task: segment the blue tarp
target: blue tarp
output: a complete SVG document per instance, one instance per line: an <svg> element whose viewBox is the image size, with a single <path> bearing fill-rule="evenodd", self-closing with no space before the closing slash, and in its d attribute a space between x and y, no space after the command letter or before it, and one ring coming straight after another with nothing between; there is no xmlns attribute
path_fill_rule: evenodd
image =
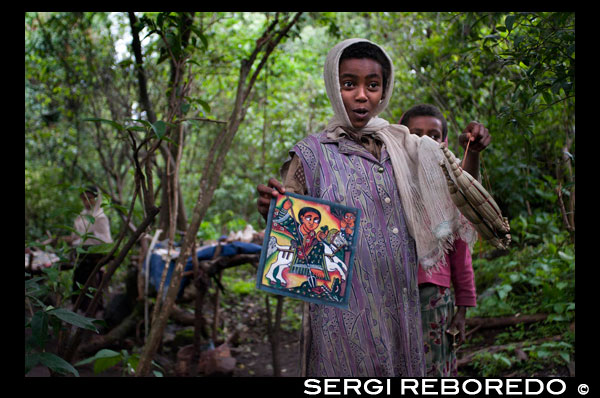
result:
<svg viewBox="0 0 600 398"><path fill-rule="evenodd" d="M260 253L262 246L255 244L236 241L222 245L220 256L227 257L239 254L253 254ZM159 254L152 253L150 259L149 266L150 270L149 277L149 283L158 291L163 270L165 266L165 262ZM216 244L197 251L197 257L199 261L208 260L212 259L215 252ZM164 294L166 294L167 288L176 263L176 259L172 259L170 263L165 282ZM182 279L177 298L180 298L183 291L191 279L186 276ZM186 262L184 272L193 270L193 264L191 255ZM157 244L154 248L160 248L161 244Z"/></svg>

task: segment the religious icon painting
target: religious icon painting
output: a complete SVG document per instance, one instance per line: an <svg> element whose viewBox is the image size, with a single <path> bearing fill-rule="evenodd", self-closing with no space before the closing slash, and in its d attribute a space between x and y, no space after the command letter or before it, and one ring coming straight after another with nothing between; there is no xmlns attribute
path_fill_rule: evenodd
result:
<svg viewBox="0 0 600 398"><path fill-rule="evenodd" d="M297 194L287 193L271 200L263 245L257 275L257 288L268 292L300 299L306 301L346 308L351 285L352 268L359 231L360 209L348 207L336 203Z"/></svg>

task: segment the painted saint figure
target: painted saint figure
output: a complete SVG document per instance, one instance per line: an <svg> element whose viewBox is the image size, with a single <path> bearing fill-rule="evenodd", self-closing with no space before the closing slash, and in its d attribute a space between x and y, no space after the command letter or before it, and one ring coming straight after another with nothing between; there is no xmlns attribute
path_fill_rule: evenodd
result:
<svg viewBox="0 0 600 398"><path fill-rule="evenodd" d="M272 221L278 224L286 230L293 237L291 241L291 248L294 252L294 258L292 261L289 272L308 276L309 287L316 287L316 278L329 281L329 276L324 263L324 256L325 248L323 243L328 229L325 225L324 230L316 231L321 221L321 215L319 211L311 207L303 207L298 214L298 221L294 218L291 200L287 199L282 204L282 208L279 209L277 218Z"/></svg>

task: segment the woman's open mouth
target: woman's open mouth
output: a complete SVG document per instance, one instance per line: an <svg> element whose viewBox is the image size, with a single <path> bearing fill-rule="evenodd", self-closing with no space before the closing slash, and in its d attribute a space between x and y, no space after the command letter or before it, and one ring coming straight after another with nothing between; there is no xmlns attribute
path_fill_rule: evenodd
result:
<svg viewBox="0 0 600 398"><path fill-rule="evenodd" d="M353 113L355 113L356 114L358 118L365 118L369 113L368 109L364 108L356 108L358 109L353 109Z"/></svg>

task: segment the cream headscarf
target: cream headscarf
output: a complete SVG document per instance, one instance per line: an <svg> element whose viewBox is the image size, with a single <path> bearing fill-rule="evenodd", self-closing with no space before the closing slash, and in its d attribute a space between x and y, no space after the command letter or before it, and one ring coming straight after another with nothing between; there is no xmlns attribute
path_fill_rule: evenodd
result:
<svg viewBox="0 0 600 398"><path fill-rule="evenodd" d="M94 208L89 210L84 207L80 214L76 218L74 222L74 229L80 234L93 234L95 237L89 237L82 243L85 245L96 245L104 243L111 243L113 242L110 230L110 225L108 219L101 206L102 202L101 194L99 192L95 202ZM76 235L74 242L73 240L73 245L79 245L81 242L81 238ZM86 215L94 217L94 221L92 224Z"/></svg>
<svg viewBox="0 0 600 398"><path fill-rule="evenodd" d="M420 137L409 132L408 128L402 125L392 124L377 116L387 107L393 90L394 80L393 64L389 56L380 46L365 39L348 39L339 43L331 49L327 56L324 68L324 77L326 90L335 114L326 128L328 138L337 139L344 133L343 127L370 134L380 139L389 153L409 232L416 242L417 253L420 264L426 271L439 264L445 264L445 253L452 249L455 238L461 238L472 248L477 236L472 226L462 216L450 198L446 180L439 164L446 161L438 143L426 136ZM368 42L380 48L390 62L390 73L385 90L385 96L373 112L373 118L361 129L354 129L344 107L340 90L339 77L339 58L346 47L357 42Z"/></svg>

